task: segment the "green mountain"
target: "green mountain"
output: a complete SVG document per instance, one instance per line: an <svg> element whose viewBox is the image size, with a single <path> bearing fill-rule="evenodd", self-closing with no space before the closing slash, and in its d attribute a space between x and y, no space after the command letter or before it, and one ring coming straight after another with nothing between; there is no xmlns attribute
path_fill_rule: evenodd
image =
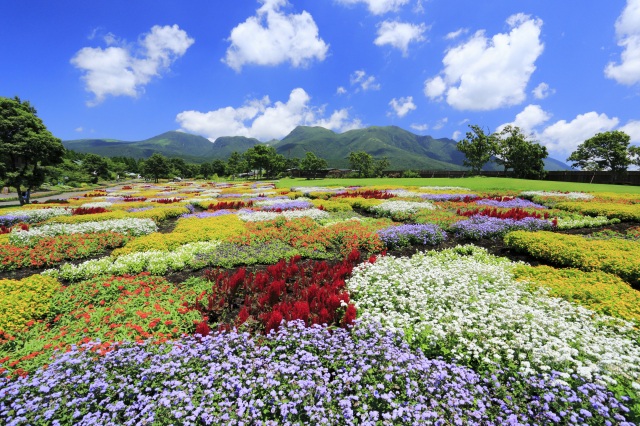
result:
<svg viewBox="0 0 640 426"><path fill-rule="evenodd" d="M267 142L279 153L288 158L303 158L308 151L326 159L331 167L349 168L348 156L351 151L365 151L377 158L387 157L390 162L390 169L401 170L411 169L430 170L464 170L462 163L465 156L456 149L456 141L447 138L435 139L430 136L419 136L395 126L380 127L376 126L339 133L320 127L299 126L283 139ZM210 161L214 159L227 159L233 151L242 152L260 143L257 139L238 136L232 137L220 137L213 143L204 137L177 131L170 131L143 141L122 141L110 139L87 139L63 141L63 145L67 148L81 153L94 153L106 157L123 156L138 158L147 158L157 152L169 157L180 157L190 162L199 163ZM546 170L568 170L569 166L557 160L545 159ZM490 163L486 170L500 170L495 164Z"/></svg>
<svg viewBox="0 0 640 426"><path fill-rule="evenodd" d="M395 126L380 127L374 126L362 129L353 130L338 134L332 131L319 127L311 127L299 126L283 139L273 144L277 152L286 156L302 158L306 152L310 151L321 157L326 159L331 166L341 168L349 168L348 156L351 151L365 151L377 158L387 157L390 162L390 169L460 170L465 169L461 166L463 155L455 148L456 142L450 139L434 139L429 136L419 136Z"/></svg>

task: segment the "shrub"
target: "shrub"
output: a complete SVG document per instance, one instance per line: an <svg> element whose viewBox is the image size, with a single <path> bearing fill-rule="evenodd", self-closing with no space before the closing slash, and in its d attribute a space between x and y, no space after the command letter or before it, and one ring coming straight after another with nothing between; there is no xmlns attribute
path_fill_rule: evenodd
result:
<svg viewBox="0 0 640 426"><path fill-rule="evenodd" d="M0 335L2 331L10 334L18 331L24 328L28 322L43 318L48 314L50 307L50 302L51 298L61 287L60 283L54 278L34 275L20 280L0 280Z"/></svg>

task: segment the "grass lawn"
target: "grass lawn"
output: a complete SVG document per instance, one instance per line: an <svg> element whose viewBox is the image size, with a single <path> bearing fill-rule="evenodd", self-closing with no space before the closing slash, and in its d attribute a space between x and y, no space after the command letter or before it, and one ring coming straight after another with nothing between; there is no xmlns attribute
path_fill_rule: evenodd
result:
<svg viewBox="0 0 640 426"><path fill-rule="evenodd" d="M480 191L503 190L526 191L538 190L549 191L566 191L627 193L640 194L640 186L613 185L550 181L507 178L481 177L466 177L464 178L355 178L333 179L321 179L309 180L302 178L287 178L279 180L276 184L278 188L289 188L293 186L365 186L382 185L405 186L458 186Z"/></svg>

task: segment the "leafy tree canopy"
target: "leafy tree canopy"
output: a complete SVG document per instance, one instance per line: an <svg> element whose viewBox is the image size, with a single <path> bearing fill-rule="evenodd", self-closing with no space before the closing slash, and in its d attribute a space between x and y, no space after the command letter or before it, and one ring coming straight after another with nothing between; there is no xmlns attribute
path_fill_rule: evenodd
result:
<svg viewBox="0 0 640 426"><path fill-rule="evenodd" d="M29 202L29 193L44 183L46 178L46 166L60 164L65 151L60 139L54 137L37 115L36 109L27 101L23 101L16 97L12 99L0 97L0 177L10 186L16 189L19 194L26 193L26 198L19 197L21 205Z"/></svg>
<svg viewBox="0 0 640 426"><path fill-rule="evenodd" d="M505 173L512 168L515 178L538 179L543 178L545 174L543 161L548 155L548 151L545 147L534 141L529 141L519 127L510 125L506 125L501 132L494 135L495 147L495 159L496 163L503 165Z"/></svg>
<svg viewBox="0 0 640 426"><path fill-rule="evenodd" d="M315 178L318 171L328 167L328 164L326 160L317 156L315 153L308 151L310 152L306 152L305 157L300 163L301 169L307 172Z"/></svg>
<svg viewBox="0 0 640 426"><path fill-rule="evenodd" d="M566 160L573 162L572 167L595 171L609 170L615 173L624 172L630 163L629 153L628 149L630 142L630 136L621 131L607 131L609 132L599 133L580 144L577 148Z"/></svg>
<svg viewBox="0 0 640 426"><path fill-rule="evenodd" d="M161 178L166 178L170 174L172 170L172 166L169 160L161 154L155 153L145 161L142 167L143 174L147 177L153 177L156 183Z"/></svg>
<svg viewBox="0 0 640 426"><path fill-rule="evenodd" d="M466 133L466 137L457 143L457 149L467 157L463 161L463 165L470 167L473 174L479 174L483 166L490 161L496 150L496 144L494 136L486 133L479 125L469 125L471 131Z"/></svg>

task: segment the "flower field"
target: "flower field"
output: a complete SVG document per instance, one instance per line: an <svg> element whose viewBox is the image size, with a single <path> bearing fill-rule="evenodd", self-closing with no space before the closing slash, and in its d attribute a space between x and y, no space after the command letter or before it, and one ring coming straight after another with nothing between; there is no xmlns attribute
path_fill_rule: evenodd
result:
<svg viewBox="0 0 640 426"><path fill-rule="evenodd" d="M545 425L549 424L640 425L640 198L636 194L535 191L474 191L456 186L278 187L272 183L179 182L161 185L138 184L91 192L63 203L0 210L0 423L9 425L216 424L245 425L316 424Z"/></svg>

